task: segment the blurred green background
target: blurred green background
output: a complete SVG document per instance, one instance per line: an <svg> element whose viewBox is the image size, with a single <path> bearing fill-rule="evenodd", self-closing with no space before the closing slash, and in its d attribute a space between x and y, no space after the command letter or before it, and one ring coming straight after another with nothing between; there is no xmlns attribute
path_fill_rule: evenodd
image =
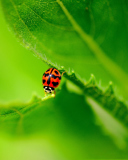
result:
<svg viewBox="0 0 128 160"><path fill-rule="evenodd" d="M6 22L5 21L1 6L0 7L0 102L3 103L11 102L16 101L21 101L21 102L30 100L32 96L32 94L34 94L38 93L39 96L43 97L44 93L42 85L42 78L43 72L49 67L43 63L42 62L42 61L34 57L34 56L30 51L25 49L18 41L11 31L10 32Z"/></svg>

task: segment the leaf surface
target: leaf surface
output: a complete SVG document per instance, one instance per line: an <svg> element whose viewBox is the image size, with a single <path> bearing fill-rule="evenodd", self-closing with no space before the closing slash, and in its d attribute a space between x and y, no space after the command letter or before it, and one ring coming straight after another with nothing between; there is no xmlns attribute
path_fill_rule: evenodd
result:
<svg viewBox="0 0 128 160"><path fill-rule="evenodd" d="M55 1L51 0L46 1L40 0L42 1L19 0L21 1L13 0L1 0L4 8L5 15L12 29L24 45L29 48L33 51L42 59L48 62L53 63L58 69L60 65L65 67L70 73L69 68L77 73L83 78L88 79L90 76L90 72L96 76L98 80L102 80L102 85L105 86L111 79L117 87L117 94L121 94L127 98L128 89L126 84L128 80L127 58L128 47L126 42L128 41L128 33L127 18L126 18L128 14L127 9L127 2L121 0L116 3L108 0L102 1L78 0L80 1L58 0Z"/></svg>
<svg viewBox="0 0 128 160"><path fill-rule="evenodd" d="M128 109L125 103L115 96L121 94L126 98L128 98L128 89L127 84L128 78L127 74L128 70L127 65L127 54L128 48L126 43L128 39L127 22L127 2L124 1L112 2L108 0L103 1L77 0L79 1L63 0L55 0L57 1L50 0L46 1L40 0L35 1L25 0L1 0L5 16L11 28L24 46L34 52L36 56L46 63L51 67L55 67L61 71L59 72L68 71L64 74L67 79L67 84L68 90L64 85L63 92L57 94L56 99L51 99L48 97L42 100L36 97L31 103L11 106L6 110L4 105L0 110L1 132L2 134L7 133L19 136L34 136L36 140L38 135L49 141L50 145L57 149L57 152L63 155L52 155L53 159L60 159L59 156L70 160L81 159L81 160L91 158L127 158L127 141L128 135L127 131L128 121ZM90 73L94 74L98 80L102 80L102 85L106 86L111 79L117 88L115 94L111 83L106 91L100 89L99 85L96 83L93 74L89 82ZM95 120L105 131L105 136L99 126L95 125ZM96 115L96 119L94 119L94 114Z"/></svg>

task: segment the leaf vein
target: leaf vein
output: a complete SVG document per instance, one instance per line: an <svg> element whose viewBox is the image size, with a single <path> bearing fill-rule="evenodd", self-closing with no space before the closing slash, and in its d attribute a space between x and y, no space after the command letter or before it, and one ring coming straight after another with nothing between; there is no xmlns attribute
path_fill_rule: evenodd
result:
<svg viewBox="0 0 128 160"><path fill-rule="evenodd" d="M24 4L25 6L33 12L44 22L52 26L59 28L59 29L64 30L73 31L74 29L70 27L66 27L68 28L61 26L57 25L49 22L44 19L37 13L25 3Z"/></svg>
<svg viewBox="0 0 128 160"><path fill-rule="evenodd" d="M13 1L14 0L10 0L10 1L16 12L19 18L19 19L24 25L27 29L33 39L34 40L38 41L38 42L42 48L46 51L51 54L53 54L52 51L45 47L42 42L39 41L32 33L29 29L28 27L23 20L19 14L19 13L16 6ZM42 60L44 61L41 55L42 54L37 53L38 57Z"/></svg>

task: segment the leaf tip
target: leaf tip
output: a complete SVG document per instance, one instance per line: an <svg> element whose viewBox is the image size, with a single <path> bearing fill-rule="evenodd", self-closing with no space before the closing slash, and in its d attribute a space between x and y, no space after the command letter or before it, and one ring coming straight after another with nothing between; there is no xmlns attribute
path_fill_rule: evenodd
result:
<svg viewBox="0 0 128 160"><path fill-rule="evenodd" d="M75 74L74 70L72 70L72 74Z"/></svg>
<svg viewBox="0 0 128 160"><path fill-rule="evenodd" d="M61 66L61 69L64 69L64 66Z"/></svg>
<svg viewBox="0 0 128 160"><path fill-rule="evenodd" d="M75 78L76 78L75 71L73 69L71 72L71 76Z"/></svg>
<svg viewBox="0 0 128 160"><path fill-rule="evenodd" d="M109 83L109 85L106 91L105 92L105 93L110 94L112 94L110 95L114 94L113 83L111 80Z"/></svg>
<svg viewBox="0 0 128 160"><path fill-rule="evenodd" d="M92 73L91 76L91 77L88 84L91 85L95 85L96 83L95 77Z"/></svg>
<svg viewBox="0 0 128 160"><path fill-rule="evenodd" d="M112 80L111 82L110 80L109 85L112 86L113 84Z"/></svg>

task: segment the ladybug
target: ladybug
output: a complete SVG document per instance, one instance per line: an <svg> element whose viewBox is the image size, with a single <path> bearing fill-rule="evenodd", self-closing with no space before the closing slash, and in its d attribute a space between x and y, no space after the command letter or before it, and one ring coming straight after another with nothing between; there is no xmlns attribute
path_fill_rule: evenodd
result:
<svg viewBox="0 0 128 160"><path fill-rule="evenodd" d="M61 76L60 72L55 68L49 68L48 71L47 69L43 75L42 79L42 83L44 87L43 86L45 93L46 96L46 93L50 93L54 92L55 95L55 87L56 89L59 85L61 80L61 78L63 74L64 73L66 72L63 72Z"/></svg>

